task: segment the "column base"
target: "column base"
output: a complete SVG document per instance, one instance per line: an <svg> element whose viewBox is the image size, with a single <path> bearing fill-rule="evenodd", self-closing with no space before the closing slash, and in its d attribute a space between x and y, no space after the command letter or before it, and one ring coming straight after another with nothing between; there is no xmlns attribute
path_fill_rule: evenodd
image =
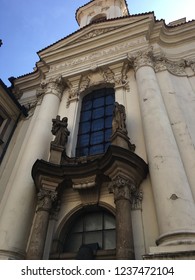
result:
<svg viewBox="0 0 195 280"><path fill-rule="evenodd" d="M195 260L195 245L180 245L176 246L167 246L151 247L150 249L150 253L143 255L143 259L146 260Z"/></svg>
<svg viewBox="0 0 195 280"><path fill-rule="evenodd" d="M5 250L0 250L0 260L24 260L25 258L25 253L20 252L16 252Z"/></svg>
<svg viewBox="0 0 195 280"><path fill-rule="evenodd" d="M176 232L168 233L160 236L156 241L156 244L159 246L181 245L183 244L187 245L188 244L195 244L195 232L193 231L178 231Z"/></svg>

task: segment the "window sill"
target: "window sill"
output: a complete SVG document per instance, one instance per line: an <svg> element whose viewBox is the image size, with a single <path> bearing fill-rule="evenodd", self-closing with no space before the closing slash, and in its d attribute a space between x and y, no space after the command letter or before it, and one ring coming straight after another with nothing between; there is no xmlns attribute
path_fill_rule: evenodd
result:
<svg viewBox="0 0 195 280"><path fill-rule="evenodd" d="M112 260L116 259L116 249L112 249L110 250L98 250L95 255L94 260ZM50 255L50 260L75 260L77 255L77 253L62 253L60 254L54 254Z"/></svg>

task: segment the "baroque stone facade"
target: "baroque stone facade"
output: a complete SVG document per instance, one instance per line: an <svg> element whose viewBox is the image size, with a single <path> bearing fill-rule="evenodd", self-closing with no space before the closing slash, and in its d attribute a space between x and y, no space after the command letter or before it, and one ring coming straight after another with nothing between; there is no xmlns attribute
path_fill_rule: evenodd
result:
<svg viewBox="0 0 195 280"><path fill-rule="evenodd" d="M16 96L18 104L26 107L28 114L18 119L18 123L0 166L0 259L76 259L79 248L74 247L78 240L73 240L79 220L80 230L84 244L93 249L94 259L195 259L195 172L195 128L194 123L195 101L195 50L194 41L195 21L185 22L177 26L168 26L162 21L157 21L153 13L129 15L127 4L125 0L105 1L94 0L76 10L76 18L81 28L73 34L38 52L40 60L35 71L12 81L12 93ZM83 228L92 217L96 228L101 229L101 241L93 227ZM9 111L9 104L5 103L6 110ZM82 156L77 154L78 148Z"/></svg>

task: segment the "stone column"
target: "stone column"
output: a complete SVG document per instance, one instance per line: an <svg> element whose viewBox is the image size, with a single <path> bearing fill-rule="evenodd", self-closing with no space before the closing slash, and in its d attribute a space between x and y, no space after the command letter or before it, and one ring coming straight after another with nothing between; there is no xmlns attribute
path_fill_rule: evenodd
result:
<svg viewBox="0 0 195 280"><path fill-rule="evenodd" d="M194 202L186 174L183 166L175 139L163 100L153 67L152 56L152 51L138 54L133 59L133 63L136 73L136 77L138 88L145 137L146 147L153 190L156 207L160 236L157 241L157 245L186 244L195 242L195 207Z"/></svg>
<svg viewBox="0 0 195 280"><path fill-rule="evenodd" d="M50 212L52 208L52 204L57 198L57 193L52 191L44 190L43 188L38 194L37 212L35 218L35 219L32 230L31 237L26 258L30 260L40 260L42 259L45 242L46 238L49 220Z"/></svg>
<svg viewBox="0 0 195 280"><path fill-rule="evenodd" d="M57 114L60 102L62 92L64 87L62 79L59 78L55 80L50 80L43 83L45 94L41 103L39 112L33 126L29 137L23 150L23 153L13 180L13 185L11 189L5 206L0 219L0 259L5 259L9 258L16 259L24 259L26 247L29 236L32 221L34 213L35 199L35 189L31 174L32 167L35 161L39 158L46 160L48 160L50 143L52 139L51 128L51 121Z"/></svg>
<svg viewBox="0 0 195 280"><path fill-rule="evenodd" d="M132 227L131 214L132 192L133 186L130 180L126 177L122 175L118 175L112 180L112 185L116 207L116 255L117 259L125 260L126 259L134 259L134 251L133 238Z"/></svg>
<svg viewBox="0 0 195 280"><path fill-rule="evenodd" d="M184 165L185 171L187 175L189 183L190 184L194 199L195 199L195 174L194 170L195 162L195 150L193 144L193 140L192 140L188 126L186 123L184 115L180 107L179 103L177 99L177 94L175 91L173 83L171 79L170 75L166 69L162 69L165 70L158 73L158 78L162 93L163 98L166 106L167 111L171 124L172 128L179 150L182 161ZM162 66L163 68L163 63Z"/></svg>

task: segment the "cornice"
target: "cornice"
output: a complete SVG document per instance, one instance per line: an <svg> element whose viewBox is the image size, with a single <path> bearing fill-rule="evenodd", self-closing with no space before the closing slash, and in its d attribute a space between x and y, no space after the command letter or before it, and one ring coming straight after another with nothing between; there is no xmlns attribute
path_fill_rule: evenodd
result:
<svg viewBox="0 0 195 280"><path fill-rule="evenodd" d="M149 39L151 43L155 42L162 46L173 47L180 46L178 45L183 45L190 42L194 42L195 38L195 21L186 22L179 25L173 26L167 26L163 20L160 21L155 23L154 27L152 31Z"/></svg>
<svg viewBox="0 0 195 280"><path fill-rule="evenodd" d="M93 175L106 176L109 182L109 173L116 169L116 165L122 172L125 165L126 169L124 172L129 174L129 178L134 178L136 186L139 186L142 180L146 178L148 171L148 167L146 163L137 155L135 153L119 147L111 145L105 154L101 157L87 157L83 163L79 159L73 158L66 158L66 162L62 165L58 165L47 162L43 160L37 160L34 164L32 170L32 176L35 183L37 189L41 189L41 181L46 178L52 182L57 180L63 182L67 181L69 187L71 180L76 179L81 179L87 177L92 177Z"/></svg>

